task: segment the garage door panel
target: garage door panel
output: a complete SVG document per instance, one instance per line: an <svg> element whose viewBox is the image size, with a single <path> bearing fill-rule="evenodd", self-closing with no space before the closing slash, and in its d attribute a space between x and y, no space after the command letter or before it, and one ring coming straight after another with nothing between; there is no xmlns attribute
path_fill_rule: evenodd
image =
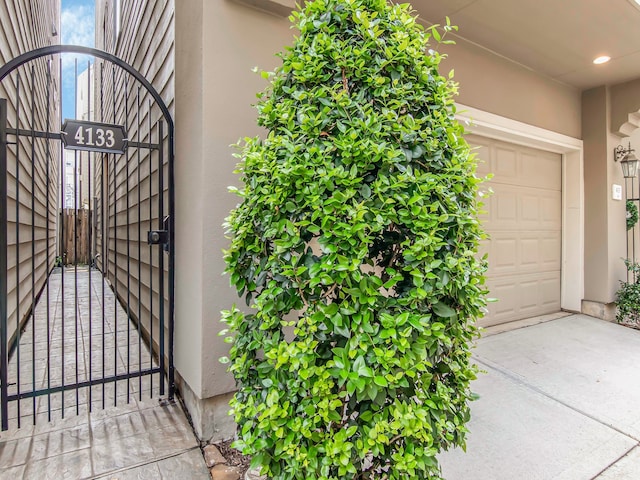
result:
<svg viewBox="0 0 640 480"><path fill-rule="evenodd" d="M497 224L510 224L517 221L518 216L517 201L517 192L502 188L494 191L490 198L490 205L488 210L489 216L488 221Z"/></svg>
<svg viewBox="0 0 640 480"><path fill-rule="evenodd" d="M521 207L518 224L518 228L530 230L540 230L561 231L561 196L560 192L548 191L539 191L536 198L528 196L520 202Z"/></svg>
<svg viewBox="0 0 640 480"><path fill-rule="evenodd" d="M553 225L553 227L560 227L562 219L561 202L561 192L555 192L552 194L543 195L540 197L541 209L541 221L548 225Z"/></svg>
<svg viewBox="0 0 640 480"><path fill-rule="evenodd" d="M472 153L476 154L477 164L476 174L479 176L483 177L492 172L490 149L489 145L484 145L477 142L473 145L471 145L472 149Z"/></svg>
<svg viewBox="0 0 640 480"><path fill-rule="evenodd" d="M533 314L538 307L540 302L539 293L537 290L538 284L538 279L527 279L521 281L517 284L517 288L519 288L520 301L518 307L518 311L525 315Z"/></svg>
<svg viewBox="0 0 640 480"><path fill-rule="evenodd" d="M499 178L501 182L510 183L516 182L518 177L518 161L516 149L501 147L496 147L495 150L494 160L492 163L492 173Z"/></svg>
<svg viewBox="0 0 640 480"><path fill-rule="evenodd" d="M526 152L523 152L519 160L521 174L521 178L518 184L530 187L548 189L559 191L561 190L561 175L558 174L558 155L534 150L530 150Z"/></svg>
<svg viewBox="0 0 640 480"><path fill-rule="evenodd" d="M524 275L518 275L505 278L489 279L487 285L490 292L489 297L497 299L497 302L493 302L488 305L489 314L483 320L482 325L489 326L555 312L560 310L559 292L560 288L560 280L556 272L547 272Z"/></svg>
<svg viewBox="0 0 640 480"><path fill-rule="evenodd" d="M539 264L540 260L540 246L541 240L538 238L522 238L520 243L521 251L522 251L521 256L521 266L524 268L538 269Z"/></svg>
<svg viewBox="0 0 640 480"><path fill-rule="evenodd" d="M561 230L562 217L561 204L561 192L508 185L494 185L490 184L494 192L485 202L485 209L487 213L479 217L490 234L495 231L524 229L531 230L552 230L557 231Z"/></svg>
<svg viewBox="0 0 640 480"><path fill-rule="evenodd" d="M489 265L487 276L487 284L491 297L498 298L499 302L488 305L489 314L480 322L485 326L513 321L533 316L560 311L560 287L562 232L561 159L560 155L484 138L470 137L471 145L481 145L477 150L480 163L477 174L484 176L492 172L493 178L483 185L483 189L493 189L493 195L484 200L486 213L480 217L489 238L481 244L480 253L488 253Z"/></svg>
<svg viewBox="0 0 640 480"><path fill-rule="evenodd" d="M539 260L540 264L540 269L547 270L555 270L559 271L561 268L561 236L560 232L557 232L552 235L550 234L545 237L540 239L540 256Z"/></svg>
<svg viewBox="0 0 640 480"><path fill-rule="evenodd" d="M560 280L556 275L543 280L540 283L540 293L541 295L540 304L545 311L552 312L560 310L560 303L558 297L558 293L560 290Z"/></svg>
<svg viewBox="0 0 640 480"><path fill-rule="evenodd" d="M561 232L552 232L538 231L536 232L519 232L520 246L523 260L520 266L520 273L529 273L533 270L540 272L543 271L555 271L559 272L561 267Z"/></svg>
<svg viewBox="0 0 640 480"><path fill-rule="evenodd" d="M488 305L489 315L485 318L489 318L493 317L498 318L504 317L508 318L514 315L518 308L517 290L518 290L516 285L510 282L505 282L503 283L490 281L486 284L490 292L490 298L497 300Z"/></svg>
<svg viewBox="0 0 640 480"><path fill-rule="evenodd" d="M544 271L554 271L559 273L561 266L561 232L527 231L504 231L493 233L490 240L483 242L481 252L489 254L489 277L495 277L503 275L512 275L520 273L532 273Z"/></svg>
<svg viewBox="0 0 640 480"><path fill-rule="evenodd" d="M492 266L493 270L496 274L501 273L507 273L516 269L518 262L518 249L517 240L511 237L507 237L502 239L495 239L491 244L489 256L492 260Z"/></svg>
<svg viewBox="0 0 640 480"><path fill-rule="evenodd" d="M471 137L472 147L479 146L474 150L479 160L478 173L485 175L490 173L494 175L491 181L492 185L503 184L555 190L560 191L562 187L562 178L558 167L559 155L552 153L515 145L511 146L502 142L479 140L483 143L480 147L477 142L478 137Z"/></svg>

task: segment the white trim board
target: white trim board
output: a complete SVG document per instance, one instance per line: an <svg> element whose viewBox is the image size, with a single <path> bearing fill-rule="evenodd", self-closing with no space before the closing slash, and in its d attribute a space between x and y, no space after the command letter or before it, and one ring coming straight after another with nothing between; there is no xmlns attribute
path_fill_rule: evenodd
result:
<svg viewBox="0 0 640 480"><path fill-rule="evenodd" d="M582 140L494 114L461 104L456 104L457 113L456 117L471 133L508 142L537 148L556 153L561 153L582 150L583 144Z"/></svg>
<svg viewBox="0 0 640 480"><path fill-rule="evenodd" d="M561 281L561 309L580 312L582 300L584 296L584 180L583 157L583 141L572 137L463 105L457 104L456 118L464 125L468 133L562 154L562 258Z"/></svg>

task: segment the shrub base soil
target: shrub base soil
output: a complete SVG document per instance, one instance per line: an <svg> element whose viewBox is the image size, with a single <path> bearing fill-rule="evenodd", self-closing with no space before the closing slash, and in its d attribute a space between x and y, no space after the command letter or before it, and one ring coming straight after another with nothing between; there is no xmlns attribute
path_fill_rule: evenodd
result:
<svg viewBox="0 0 640 480"><path fill-rule="evenodd" d="M227 465L237 467L241 472L241 478L243 479L247 470L249 469L251 458L244 455L236 449L230 446L233 440L228 440L216 444L220 452L227 462Z"/></svg>

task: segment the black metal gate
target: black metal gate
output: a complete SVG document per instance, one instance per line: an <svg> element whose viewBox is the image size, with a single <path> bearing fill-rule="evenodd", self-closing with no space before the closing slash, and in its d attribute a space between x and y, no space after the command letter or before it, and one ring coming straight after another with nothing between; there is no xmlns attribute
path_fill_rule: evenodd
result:
<svg viewBox="0 0 640 480"><path fill-rule="evenodd" d="M173 180L174 138L172 118L160 95L141 74L123 61L103 51L79 46L50 46L21 55L0 68L0 118L0 407L2 431L27 421L34 423L104 407L159 397L174 400L173 340L174 304L174 199ZM63 54L82 54L92 58L83 74L75 59L75 119L62 119L63 89Z"/></svg>

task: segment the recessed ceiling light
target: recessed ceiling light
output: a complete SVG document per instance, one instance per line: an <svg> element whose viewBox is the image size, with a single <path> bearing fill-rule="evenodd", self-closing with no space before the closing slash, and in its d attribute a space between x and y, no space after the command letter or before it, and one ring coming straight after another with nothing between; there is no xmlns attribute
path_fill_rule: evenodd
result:
<svg viewBox="0 0 640 480"><path fill-rule="evenodd" d="M604 55L605 56L600 56L594 59L593 62L595 64L603 64L609 62L611 59L611 57Z"/></svg>

